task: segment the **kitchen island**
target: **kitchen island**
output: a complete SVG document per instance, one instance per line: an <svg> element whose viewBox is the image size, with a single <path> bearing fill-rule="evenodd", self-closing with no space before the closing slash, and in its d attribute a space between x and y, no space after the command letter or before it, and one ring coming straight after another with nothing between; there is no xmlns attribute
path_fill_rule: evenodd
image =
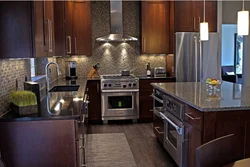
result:
<svg viewBox="0 0 250 167"><path fill-rule="evenodd" d="M164 146L169 153L173 155L172 157L177 161L184 164L188 167L196 167L195 152L196 148L201 145L216 138L229 134L234 134L235 136L234 140L235 152L239 159L250 157L250 87L244 86L237 84L226 82L222 83L219 91L210 91L205 83L193 82L177 82L175 83L153 83L152 85L154 89L164 94L163 103L163 109L161 112L163 119L167 117L164 122L170 127L170 123L166 120L172 118L172 122L177 124L176 129L178 137L174 135L171 136L171 130L168 132L165 131L164 141ZM177 145L177 150L174 154L168 144L172 141L177 141L173 146ZM177 140L172 140L176 137ZM181 109L184 112L180 112Z"/></svg>

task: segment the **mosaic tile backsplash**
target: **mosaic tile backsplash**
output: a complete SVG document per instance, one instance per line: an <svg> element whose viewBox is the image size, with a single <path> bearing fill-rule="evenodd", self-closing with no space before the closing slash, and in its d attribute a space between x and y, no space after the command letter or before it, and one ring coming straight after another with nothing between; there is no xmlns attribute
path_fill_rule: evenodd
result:
<svg viewBox="0 0 250 167"><path fill-rule="evenodd" d="M106 35L110 33L110 20L109 1L93 1L92 6L92 56L88 57L84 56L74 56L70 58L57 58L57 62L59 65L63 73L65 73L65 61L77 61L77 73L78 77L86 77L88 73L92 66L99 62L101 67L99 71L100 74L114 74L118 73L122 70L128 69L129 70L134 69L133 74L138 75L146 75L146 64L150 61L151 68L158 67L166 67L166 56L156 55L140 55L140 40L136 42L118 43L111 42L109 43L96 42L95 39L102 36ZM140 39L140 14L139 3L141 2L135 1L123 1L123 28L124 34L130 35L136 37Z"/></svg>
<svg viewBox="0 0 250 167"><path fill-rule="evenodd" d="M23 84L25 80L25 75L29 81L30 79L31 74L30 69L30 61L29 59L25 59L17 60L19 59L15 60L0 60L0 107L0 115L2 115L2 113L9 111L9 96L11 92L17 89L22 90L23 90L24 86ZM18 84L16 85L16 79Z"/></svg>

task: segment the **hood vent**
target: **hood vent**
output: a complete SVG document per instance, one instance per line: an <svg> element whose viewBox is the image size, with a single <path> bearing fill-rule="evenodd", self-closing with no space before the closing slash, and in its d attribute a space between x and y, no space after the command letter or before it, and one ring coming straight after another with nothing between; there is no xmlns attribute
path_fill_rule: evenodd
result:
<svg viewBox="0 0 250 167"><path fill-rule="evenodd" d="M111 30L110 34L107 35L102 37L97 38L96 41L103 42L109 42L111 41L116 42L133 41L137 41L138 39L134 37L127 35L123 34L123 29L122 4L122 0L111 0L110 3L110 17L111 25L110 23Z"/></svg>

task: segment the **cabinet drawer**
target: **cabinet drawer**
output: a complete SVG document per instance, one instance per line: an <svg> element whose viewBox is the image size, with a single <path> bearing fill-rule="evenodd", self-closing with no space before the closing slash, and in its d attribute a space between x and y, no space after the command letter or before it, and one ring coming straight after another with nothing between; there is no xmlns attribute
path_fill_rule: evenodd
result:
<svg viewBox="0 0 250 167"><path fill-rule="evenodd" d="M185 105L185 113L184 117L185 121L189 122L191 124L200 130L202 130L203 120L203 113L195 109L194 108L187 105Z"/></svg>

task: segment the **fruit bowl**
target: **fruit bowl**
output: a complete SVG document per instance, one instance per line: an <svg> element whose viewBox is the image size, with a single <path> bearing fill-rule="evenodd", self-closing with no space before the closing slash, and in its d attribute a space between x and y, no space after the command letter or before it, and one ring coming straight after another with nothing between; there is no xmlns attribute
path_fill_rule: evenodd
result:
<svg viewBox="0 0 250 167"><path fill-rule="evenodd" d="M209 89L212 90L210 89L215 90L220 90L221 81L220 80L207 78L206 83L208 86L208 91Z"/></svg>

